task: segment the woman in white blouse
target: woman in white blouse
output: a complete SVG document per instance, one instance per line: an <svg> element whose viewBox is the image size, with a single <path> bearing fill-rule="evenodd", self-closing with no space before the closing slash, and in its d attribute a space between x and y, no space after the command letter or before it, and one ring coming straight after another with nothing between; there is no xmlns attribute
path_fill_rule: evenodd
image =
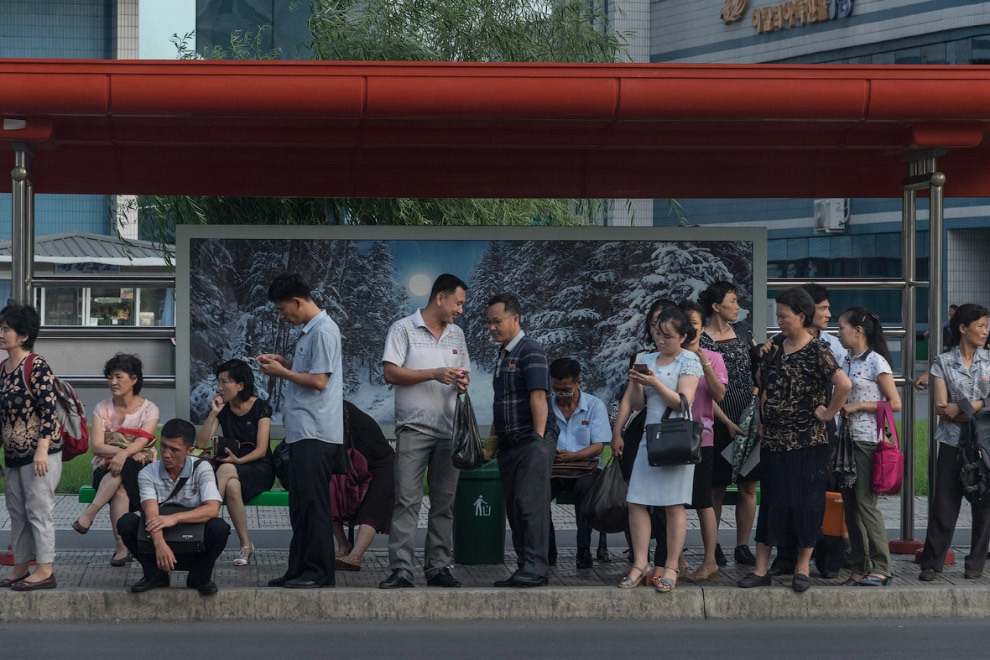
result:
<svg viewBox="0 0 990 660"><path fill-rule="evenodd" d="M854 486L842 491L852 556L851 575L843 586L886 586L891 582L890 555L884 519L877 505L877 495L872 488L872 465L879 438L876 417L878 402L888 400L894 413L901 409L901 401L892 376L889 353L879 317L864 307L852 306L840 315L838 338L848 353L841 363L852 384L852 390L842 409L842 424L850 425L857 476Z"/></svg>

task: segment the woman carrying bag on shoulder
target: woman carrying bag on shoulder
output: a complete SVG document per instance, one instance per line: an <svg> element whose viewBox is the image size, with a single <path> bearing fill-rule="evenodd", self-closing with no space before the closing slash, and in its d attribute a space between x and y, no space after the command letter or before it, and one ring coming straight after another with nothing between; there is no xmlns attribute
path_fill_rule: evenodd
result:
<svg viewBox="0 0 990 660"><path fill-rule="evenodd" d="M986 341L988 328L988 309L977 304L964 304L958 308L950 323L952 337L950 350L937 356L932 364L930 382L939 421L935 434L938 446L936 469L936 482L921 563L920 581L934 581L937 573L941 573L947 551L952 539L963 495L957 462L959 439L968 417L960 408L958 401L969 401L976 412L984 409L990 402L990 352L983 348ZM972 505L972 538L970 552L965 558L964 578L977 579L982 576L987 557L987 548L990 541L990 506Z"/></svg>
<svg viewBox="0 0 990 660"><path fill-rule="evenodd" d="M877 504L878 494L873 490L872 467L878 445L877 414L880 401L888 401L892 412L901 410L901 401L893 379L889 353L879 318L864 307L852 306L840 315L838 338L848 353L841 365L851 381L852 390L841 411L843 425L847 425L853 442L853 455L857 473L855 482L851 488L843 488L842 493L852 555L851 576L842 586L887 586L891 581L890 555L885 523Z"/></svg>
<svg viewBox="0 0 990 660"><path fill-rule="evenodd" d="M682 553L686 532L686 506L692 499L694 465L668 465L653 468L649 465L645 432L640 441L628 488L629 523L633 547L633 568L620 584L620 588L631 588L639 585L651 570L648 560L651 531L651 521L647 506L665 507L667 550L665 565L656 567L651 580L660 593L672 592L677 583L679 558ZM683 414L690 411L681 411L682 396L690 407L703 372L698 356L682 348L683 344L694 340L696 331L683 311L668 307L651 319L651 332L658 351L645 355L629 372L629 381L613 431L612 449L621 457L624 447L621 431L631 411L647 407L647 425L659 423L667 409Z"/></svg>

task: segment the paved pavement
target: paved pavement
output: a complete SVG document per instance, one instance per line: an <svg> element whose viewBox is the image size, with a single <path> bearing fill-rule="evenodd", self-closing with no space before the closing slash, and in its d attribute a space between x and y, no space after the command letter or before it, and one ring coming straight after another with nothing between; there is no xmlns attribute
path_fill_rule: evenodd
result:
<svg viewBox="0 0 990 660"><path fill-rule="evenodd" d="M722 570L717 581L700 586L683 581L672 594L662 595L649 588L621 590L615 587L628 570L623 535L609 535L610 562L596 561L592 569L576 570L574 550L565 539L573 539L573 507L555 505L553 514L561 545L557 565L551 570L550 588L525 590L491 588L492 582L510 575L515 555L507 548L504 565L454 565L453 572L465 585L461 590L427 588L421 574L416 577L416 588L391 593L375 587L389 573L384 534L365 556L361 572L337 572L337 589L298 591L266 588L267 581L283 572L287 557L288 531L287 510L280 508L249 508L257 548L256 561L245 567L234 567L236 536L217 564L214 580L222 587L219 596L204 598L184 587L185 573L173 573L172 588L135 595L125 589L141 576L136 563L119 569L108 566L111 544L108 520L103 512L85 537L68 529L83 507L70 496L60 497L56 507L58 529L56 571L59 589L25 594L0 589L0 622L33 621L261 620L284 619L302 620L539 619L747 618L982 617L990 608L990 576L979 580L962 580L962 548L956 550L960 559L932 583L921 583L912 556L894 556L893 586L884 588L839 587L849 573L843 570L837 579L823 580L813 572L813 588L804 594L792 593L789 577L774 578L773 587L740 591L734 583L750 569L731 564ZM883 508L889 528L896 528L899 521L899 498L885 498ZM688 538L687 560L692 567L699 565L702 553L696 531ZM0 548L9 540L9 521L0 507ZM728 549L735 541L729 518L719 536ZM959 522L961 543L968 543L968 506ZM924 527L925 500L918 498L916 526ZM696 530L697 520L692 516L689 524ZM0 577L10 570L0 566ZM425 506L420 525L425 526Z"/></svg>

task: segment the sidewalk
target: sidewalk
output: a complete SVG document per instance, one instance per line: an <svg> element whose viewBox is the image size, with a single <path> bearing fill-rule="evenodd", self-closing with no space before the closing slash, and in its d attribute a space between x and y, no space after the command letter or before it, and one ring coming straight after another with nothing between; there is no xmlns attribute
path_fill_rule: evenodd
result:
<svg viewBox="0 0 990 660"><path fill-rule="evenodd" d="M107 564L112 542L104 513L84 537L67 528L84 507L69 496L60 497L56 509L59 528L56 567L59 589L29 593L0 590L0 620L10 623L32 621L93 621L318 620L611 619L779 618L982 617L990 610L990 578L962 580L963 548L956 549L957 561L932 583L921 583L912 556L893 557L894 585L885 588L839 587L848 571L829 581L812 575L813 588L802 595L791 592L789 576L774 578L772 588L738 589L734 583L750 569L731 564L720 571L718 581L701 586L682 581L672 594L657 594L653 588L620 590L615 587L628 570L622 535L610 535L611 562L596 561L593 569L576 570L574 548L562 546L547 589L494 589L491 582L509 576L515 555L507 549L504 565L455 565L452 570L465 587L458 589L428 588L421 574L416 576L416 588L396 591L377 590L377 583L388 575L387 549L375 548L366 553L361 572L337 572L337 589L300 591L266 588L267 581L283 572L287 558L288 528L285 508L259 508L251 513L253 530L259 530L255 563L235 569L236 536L218 562L214 577L221 594L206 598L184 587L185 573L173 573L171 589L131 595L126 588L141 576L137 564L115 569ZM559 531L573 525L573 507L554 507L554 518ZM883 504L889 527L896 527L900 500L891 497ZM690 566L698 566L702 550L694 545L685 552ZM0 518L0 529L9 530L9 519ZM0 539L5 545L10 532L0 531ZM8 575L10 568L0 566L0 576ZM923 498L916 508L924 513Z"/></svg>

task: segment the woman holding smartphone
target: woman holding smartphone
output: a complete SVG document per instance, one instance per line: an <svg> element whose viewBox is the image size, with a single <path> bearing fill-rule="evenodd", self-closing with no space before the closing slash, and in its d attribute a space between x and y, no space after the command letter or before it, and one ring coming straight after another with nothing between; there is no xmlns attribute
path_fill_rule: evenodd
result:
<svg viewBox="0 0 990 660"><path fill-rule="evenodd" d="M640 441L630 480L627 497L633 554L633 568L620 584L620 588L631 588L639 585L652 570L648 562L651 526L648 506L665 506L667 551L665 563L652 572L651 578L659 593L668 593L676 587L678 574L678 559L682 553L686 532L686 518L685 505L691 502L694 470L694 465L651 467L648 463L645 432ZM684 343L695 340L696 332L683 312L676 308L669 308L650 316L650 329L657 351L645 355L629 372L629 383L623 398L613 431L612 448L620 456L625 448L621 430L632 411L647 407L647 424L658 423L668 408L675 412L681 412L681 395L691 405L703 370L697 356L681 347Z"/></svg>

